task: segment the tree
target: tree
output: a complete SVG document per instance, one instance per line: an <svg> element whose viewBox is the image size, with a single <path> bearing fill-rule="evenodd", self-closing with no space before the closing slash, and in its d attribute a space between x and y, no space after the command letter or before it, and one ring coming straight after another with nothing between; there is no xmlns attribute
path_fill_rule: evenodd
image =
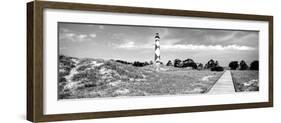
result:
<svg viewBox="0 0 281 123"><path fill-rule="evenodd" d="M194 63L194 60L190 59L187 59L183 61L183 64Z"/></svg>
<svg viewBox="0 0 281 123"><path fill-rule="evenodd" d="M212 59L211 59L205 64L205 68L208 69L216 66L216 64L214 60Z"/></svg>
<svg viewBox="0 0 281 123"><path fill-rule="evenodd" d="M173 61L169 60L166 65L167 66L173 66L172 62Z"/></svg>
<svg viewBox="0 0 281 123"><path fill-rule="evenodd" d="M198 66L197 65L194 61L193 63L191 63L188 65L194 69L197 69Z"/></svg>
<svg viewBox="0 0 281 123"><path fill-rule="evenodd" d="M238 61L231 61L229 64L230 69L232 70L236 70L239 66Z"/></svg>
<svg viewBox="0 0 281 123"><path fill-rule="evenodd" d="M149 65L149 63L147 62L143 62L135 61L135 63L134 61L132 65L136 67L143 67Z"/></svg>
<svg viewBox="0 0 281 123"><path fill-rule="evenodd" d="M253 61L250 65L250 70L259 70L259 61L255 60L257 61Z"/></svg>
<svg viewBox="0 0 281 123"><path fill-rule="evenodd" d="M239 63L240 67L240 70L247 70L248 68L248 66L244 60L240 61L240 65Z"/></svg>
<svg viewBox="0 0 281 123"><path fill-rule="evenodd" d="M218 61L215 61L215 66L219 66L219 65Z"/></svg>
<svg viewBox="0 0 281 123"><path fill-rule="evenodd" d="M174 67L181 67L182 65L181 64L181 60L179 59L175 59L174 62Z"/></svg>
<svg viewBox="0 0 281 123"><path fill-rule="evenodd" d="M193 69L197 69L197 64L193 61L195 60L189 59L187 59L182 62L182 67L192 67Z"/></svg>

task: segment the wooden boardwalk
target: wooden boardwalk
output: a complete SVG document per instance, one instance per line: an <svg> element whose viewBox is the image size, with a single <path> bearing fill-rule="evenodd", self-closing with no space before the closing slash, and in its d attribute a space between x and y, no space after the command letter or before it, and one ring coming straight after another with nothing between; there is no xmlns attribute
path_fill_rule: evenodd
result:
<svg viewBox="0 0 281 123"><path fill-rule="evenodd" d="M231 93L235 93L235 89L233 83L231 74L229 70L226 70L224 74L221 77L210 90L208 93L209 94L222 94Z"/></svg>

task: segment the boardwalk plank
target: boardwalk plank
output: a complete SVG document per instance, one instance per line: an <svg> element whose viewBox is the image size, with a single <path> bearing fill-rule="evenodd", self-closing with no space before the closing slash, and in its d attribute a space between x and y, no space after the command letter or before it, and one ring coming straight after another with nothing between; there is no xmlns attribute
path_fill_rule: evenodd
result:
<svg viewBox="0 0 281 123"><path fill-rule="evenodd" d="M235 91L233 83L231 74L229 70L227 70L215 84L208 93L209 94L215 94L230 93L235 93Z"/></svg>

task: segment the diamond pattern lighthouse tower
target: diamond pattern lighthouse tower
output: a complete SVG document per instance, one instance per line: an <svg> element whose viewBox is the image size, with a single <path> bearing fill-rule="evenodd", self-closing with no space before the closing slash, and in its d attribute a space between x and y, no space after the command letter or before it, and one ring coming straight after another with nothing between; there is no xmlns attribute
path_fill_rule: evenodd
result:
<svg viewBox="0 0 281 123"><path fill-rule="evenodd" d="M160 38L159 33L156 33L155 38L155 61L156 71L160 71Z"/></svg>

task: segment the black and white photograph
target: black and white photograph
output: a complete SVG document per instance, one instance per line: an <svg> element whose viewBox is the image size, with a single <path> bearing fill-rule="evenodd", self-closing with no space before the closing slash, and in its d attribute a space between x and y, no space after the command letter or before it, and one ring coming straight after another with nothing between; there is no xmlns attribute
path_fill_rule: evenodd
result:
<svg viewBox="0 0 281 123"><path fill-rule="evenodd" d="M124 25L85 23L58 22L58 100L71 99L96 98L130 97L135 96L163 96L167 95L216 94L250 93L259 91L259 31L251 30L239 30L219 29L201 28L146 26L132 25Z"/></svg>

